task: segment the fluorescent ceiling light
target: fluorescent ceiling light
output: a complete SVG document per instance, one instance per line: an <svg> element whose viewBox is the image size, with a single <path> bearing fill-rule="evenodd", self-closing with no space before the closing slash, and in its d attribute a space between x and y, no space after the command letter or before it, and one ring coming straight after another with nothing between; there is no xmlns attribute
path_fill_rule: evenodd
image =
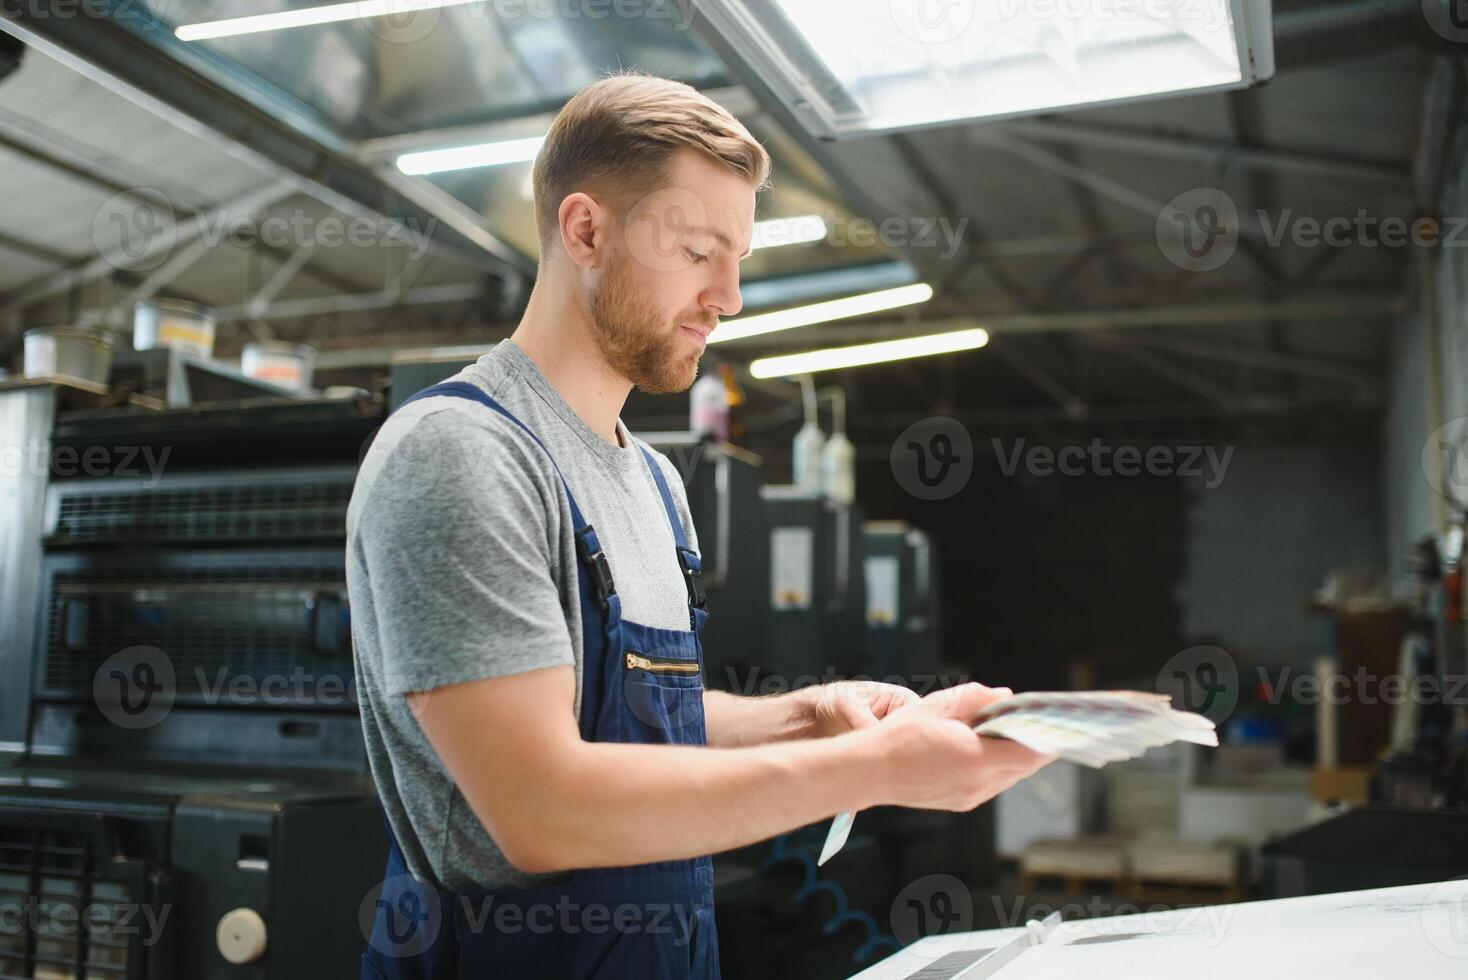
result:
<svg viewBox="0 0 1468 980"><path fill-rule="evenodd" d="M903 338L894 340L756 359L750 365L750 372L754 377L762 379L812 373L827 370L852 367L979 348L988 344L989 335L983 328L974 328L944 333Z"/></svg>
<svg viewBox="0 0 1468 980"><path fill-rule="evenodd" d="M182 41L204 40L345 21L411 13L415 11L468 4L479 0L358 0L356 1L224 19L181 26L175 29L175 36Z"/></svg>
<svg viewBox="0 0 1468 980"><path fill-rule="evenodd" d="M1078 106L1251 85L1274 74L1269 0L1148 0L1144 4L1111 0L701 0L711 25L814 133L827 138L890 131L970 119L1025 115Z"/></svg>
<svg viewBox="0 0 1468 980"><path fill-rule="evenodd" d="M891 309L925 302L933 296L932 287L924 282L771 312L733 319L719 325L707 341L711 344Z"/></svg>
<svg viewBox="0 0 1468 980"><path fill-rule="evenodd" d="M529 138L405 153L397 158L396 165L403 174L418 175L464 169L533 161L544 142L544 137Z"/></svg>
<svg viewBox="0 0 1468 980"><path fill-rule="evenodd" d="M825 239L828 227L821 215L809 214L787 218L771 219L755 223L750 248L754 251L764 248L808 243Z"/></svg>

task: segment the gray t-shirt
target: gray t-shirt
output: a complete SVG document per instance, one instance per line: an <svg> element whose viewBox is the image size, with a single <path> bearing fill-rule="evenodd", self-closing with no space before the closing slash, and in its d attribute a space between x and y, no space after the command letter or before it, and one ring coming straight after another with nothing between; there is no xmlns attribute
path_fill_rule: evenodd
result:
<svg viewBox="0 0 1468 980"><path fill-rule="evenodd" d="M561 664L575 665L578 720L583 656L574 535L567 497L551 460L521 428L485 406L458 397L419 400L395 412L382 427L361 465L347 515L347 570L358 699L371 771L411 871L453 890L529 886L551 878L521 873L508 863L471 810L419 727L404 694ZM605 549L626 619L665 629L689 629L686 590L665 508L637 441L618 418L623 447L600 438L570 407L522 349L506 340L453 378L480 386L540 436ZM653 451L672 492L690 547L697 548L681 477L666 456Z"/></svg>

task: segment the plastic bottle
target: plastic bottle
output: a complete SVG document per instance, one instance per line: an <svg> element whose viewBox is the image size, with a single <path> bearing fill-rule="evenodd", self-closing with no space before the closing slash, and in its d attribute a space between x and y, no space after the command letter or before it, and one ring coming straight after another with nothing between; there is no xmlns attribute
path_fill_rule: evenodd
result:
<svg viewBox="0 0 1468 980"><path fill-rule="evenodd" d="M708 370L698 379L690 390L690 427L693 431L710 434L716 441L727 441L729 436L729 404L727 399L725 382L717 370Z"/></svg>
<svg viewBox="0 0 1468 980"><path fill-rule="evenodd" d="M805 413L805 423L796 435L793 445L793 483L803 491L812 494L820 494L822 486L822 458L825 440L819 426L816 395L812 379L808 375L800 377Z"/></svg>
<svg viewBox="0 0 1468 980"><path fill-rule="evenodd" d="M855 448L845 434L845 408L844 391L838 387L831 387L823 390L831 394L833 402L833 432L826 442L822 452L821 467L821 483L824 494L836 502L849 505L855 501Z"/></svg>

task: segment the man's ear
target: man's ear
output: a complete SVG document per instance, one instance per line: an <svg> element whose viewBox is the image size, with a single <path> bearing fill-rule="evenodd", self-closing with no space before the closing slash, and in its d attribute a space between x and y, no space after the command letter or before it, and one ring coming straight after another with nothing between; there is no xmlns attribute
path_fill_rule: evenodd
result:
<svg viewBox="0 0 1468 980"><path fill-rule="evenodd" d="M576 192L564 198L557 213L562 246L570 259L575 265L589 269L597 264L598 252L606 252L608 230L607 225L609 216L605 208L591 196L583 192Z"/></svg>

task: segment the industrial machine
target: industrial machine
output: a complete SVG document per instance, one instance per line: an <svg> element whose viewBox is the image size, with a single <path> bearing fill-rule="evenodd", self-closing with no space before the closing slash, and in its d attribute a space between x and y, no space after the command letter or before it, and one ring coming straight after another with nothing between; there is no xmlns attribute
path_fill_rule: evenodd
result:
<svg viewBox="0 0 1468 980"><path fill-rule="evenodd" d="M653 448L667 455L682 475L698 541L710 617L702 635L707 686L742 694L758 694L757 680L769 657L771 613L767 585L770 571L769 542L765 511L760 494L760 458L752 453L694 432L657 432L640 434Z"/></svg>
<svg viewBox="0 0 1468 980"><path fill-rule="evenodd" d="M793 686L869 672L865 643L866 621L864 556L861 506L840 504L819 493L812 493L793 486L762 486L770 539L770 606L772 610L772 643L769 668Z"/></svg>
<svg viewBox="0 0 1468 980"><path fill-rule="evenodd" d="M867 648L875 676L909 678L917 674L937 674L941 659L941 642L939 564L936 546L928 534L901 521L868 521L863 526L866 600Z"/></svg>
<svg viewBox="0 0 1468 980"><path fill-rule="evenodd" d="M0 905L26 912L0 931L0 976L30 978L356 978L364 940L357 914L379 879L386 846L379 805L367 771L355 701L344 575L345 513L359 452L382 416L379 402L269 399L165 411L86 408L86 392L48 381L0 385L0 444L23 447L21 465L0 469L4 567L0 598Z"/></svg>

